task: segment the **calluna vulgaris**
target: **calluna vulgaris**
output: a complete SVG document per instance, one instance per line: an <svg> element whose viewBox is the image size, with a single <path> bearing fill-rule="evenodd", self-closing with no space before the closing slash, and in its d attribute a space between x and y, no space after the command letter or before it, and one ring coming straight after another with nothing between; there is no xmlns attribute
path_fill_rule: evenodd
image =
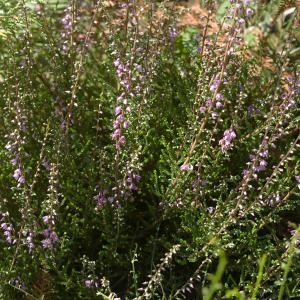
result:
<svg viewBox="0 0 300 300"><path fill-rule="evenodd" d="M300 233L300 66L299 49L300 8L297 1L163 1L141 0L112 1L56 0L0 0L0 111L0 299L295 299L300 297L299 275Z"/></svg>

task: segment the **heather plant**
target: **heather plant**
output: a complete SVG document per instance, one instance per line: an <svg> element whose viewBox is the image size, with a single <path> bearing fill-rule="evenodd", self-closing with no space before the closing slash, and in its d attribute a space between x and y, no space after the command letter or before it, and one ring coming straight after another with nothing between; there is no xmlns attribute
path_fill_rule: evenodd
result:
<svg viewBox="0 0 300 300"><path fill-rule="evenodd" d="M0 299L287 299L300 296L299 279L299 228L300 188L299 131L300 67L296 49L298 45L299 7L297 1L286 6L280 1L264 5L265 11L261 9L262 1L201 1L202 9L196 25L182 22L192 12L172 1L131 0L125 1L29 0L0 1L0 108L1 112L0 125ZM263 17L272 15L267 31L253 44L251 32ZM270 43L272 27L287 18L274 44Z"/></svg>

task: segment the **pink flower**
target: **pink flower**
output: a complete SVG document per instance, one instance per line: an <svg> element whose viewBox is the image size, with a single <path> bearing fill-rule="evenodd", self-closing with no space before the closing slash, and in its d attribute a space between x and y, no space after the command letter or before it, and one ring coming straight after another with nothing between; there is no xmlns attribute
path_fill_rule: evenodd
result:
<svg viewBox="0 0 300 300"><path fill-rule="evenodd" d="M125 142L126 140L124 136L121 136L119 140L119 142L121 145L125 144Z"/></svg>
<svg viewBox="0 0 300 300"><path fill-rule="evenodd" d="M121 113L122 111L122 110L121 106L117 106L115 109L115 114L117 115Z"/></svg>
<svg viewBox="0 0 300 300"><path fill-rule="evenodd" d="M180 168L180 170L185 171L193 170L193 166L190 164L183 164Z"/></svg>
<svg viewBox="0 0 300 300"><path fill-rule="evenodd" d="M221 93L217 93L216 98L217 101L219 101L223 99L223 95Z"/></svg>
<svg viewBox="0 0 300 300"><path fill-rule="evenodd" d="M113 140L117 139L120 135L121 134L121 130L120 129L116 129L113 134L112 137Z"/></svg>
<svg viewBox="0 0 300 300"><path fill-rule="evenodd" d="M211 115L213 119L216 119L218 117L218 113L216 112L212 112Z"/></svg>
<svg viewBox="0 0 300 300"><path fill-rule="evenodd" d="M231 148L232 142L232 140L236 138L236 134L233 129L228 129L224 131L223 137L219 142L219 144L221 147L222 152L224 152Z"/></svg>
<svg viewBox="0 0 300 300"><path fill-rule="evenodd" d="M216 108L220 109L224 106L223 105L222 103L218 101L217 103L216 101Z"/></svg>
<svg viewBox="0 0 300 300"><path fill-rule="evenodd" d="M199 110L202 114L203 113L206 111L206 107L202 106L199 108Z"/></svg>

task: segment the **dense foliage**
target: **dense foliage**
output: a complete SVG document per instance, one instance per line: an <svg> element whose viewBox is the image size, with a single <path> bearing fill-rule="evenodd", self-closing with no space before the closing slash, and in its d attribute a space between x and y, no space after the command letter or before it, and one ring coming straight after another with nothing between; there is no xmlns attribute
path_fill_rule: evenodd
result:
<svg viewBox="0 0 300 300"><path fill-rule="evenodd" d="M204 1L195 25L184 21L191 14L176 3L165 1L137 0L117 1L35 0L0 0L0 299L287 299L300 296L299 234L300 214L300 118L299 9L297 1Z"/></svg>

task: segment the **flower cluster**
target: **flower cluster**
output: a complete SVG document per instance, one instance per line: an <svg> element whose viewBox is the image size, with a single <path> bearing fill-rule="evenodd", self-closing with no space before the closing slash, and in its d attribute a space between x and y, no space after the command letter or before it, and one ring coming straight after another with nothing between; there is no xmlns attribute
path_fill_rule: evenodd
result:
<svg viewBox="0 0 300 300"><path fill-rule="evenodd" d="M21 165L19 165L17 169L15 169L13 176L16 181L20 184L24 184L25 182L25 178L21 168Z"/></svg>
<svg viewBox="0 0 300 300"><path fill-rule="evenodd" d="M64 10L64 15L61 21L63 26L63 29L61 33L61 47L63 52L66 53L69 49L69 38L71 34L72 30L72 7L70 6Z"/></svg>
<svg viewBox="0 0 300 300"><path fill-rule="evenodd" d="M18 185L19 186L25 183L25 179L24 168L21 155L22 147L25 143L25 137L21 134L27 132L27 120L22 109L21 110L20 104L16 101L14 104L14 111L15 115L12 123L16 125L16 127L10 134L6 136L9 140L5 147L6 150L9 151L11 158L11 163L15 169L13 174L13 178L17 181ZM24 153L23 152L23 156L28 154Z"/></svg>
<svg viewBox="0 0 300 300"><path fill-rule="evenodd" d="M125 181L127 181L127 185L129 190L137 190L137 188L136 184L140 181L141 178L142 177L136 174L131 171L128 174L127 180Z"/></svg>
<svg viewBox="0 0 300 300"><path fill-rule="evenodd" d="M257 173L265 171L266 168L268 164L266 160L269 156L269 152L268 147L269 149L269 144L267 139L264 139L260 150L256 155L251 154L250 156L250 160L252 163L252 167L253 175L254 179L257 179L258 176ZM244 177L248 176L249 172L249 170L245 169L243 171L243 175ZM274 148L277 147L272 142L270 146Z"/></svg>
<svg viewBox="0 0 300 300"><path fill-rule="evenodd" d="M236 138L236 134L234 130L232 129L228 129L224 131L223 137L219 142L219 144L221 147L222 152L226 152L228 150L232 147L232 141Z"/></svg>
<svg viewBox="0 0 300 300"><path fill-rule="evenodd" d="M98 279L96 278L94 279L86 279L84 282L85 286L88 288L99 288L100 284Z"/></svg>
<svg viewBox="0 0 300 300"><path fill-rule="evenodd" d="M42 245L45 249L46 248L52 249L57 241L59 240L57 235L54 231L49 228L43 231L43 236L46 238L42 240Z"/></svg>
<svg viewBox="0 0 300 300"><path fill-rule="evenodd" d="M221 81L219 77L221 76L217 75L216 75L213 80L212 84L210 86L210 90L211 92L215 92L219 87L221 83Z"/></svg>
<svg viewBox="0 0 300 300"><path fill-rule="evenodd" d="M95 197L97 209L101 209L102 208L108 203L112 204L113 203L115 198L113 197L109 197L108 194L108 190L105 189L101 191Z"/></svg>
<svg viewBox="0 0 300 300"><path fill-rule="evenodd" d="M282 200L278 192L275 194L273 194L268 197L266 201L266 204L272 207L274 207L281 203Z"/></svg>
<svg viewBox="0 0 300 300"><path fill-rule="evenodd" d="M298 234L298 237L295 242L296 246L300 247L300 238ZM291 230L290 233L293 237L297 234L297 230Z"/></svg>
<svg viewBox="0 0 300 300"><path fill-rule="evenodd" d="M174 45L176 38L178 35L179 34L176 28L173 27L169 29L169 39L172 46L173 48L174 46Z"/></svg>
<svg viewBox="0 0 300 300"><path fill-rule="evenodd" d="M9 283L14 286L18 288L18 289L25 290L27 289L26 285L22 279L18 276L19 277L10 280Z"/></svg>
<svg viewBox="0 0 300 300"><path fill-rule="evenodd" d="M205 111L213 108L213 105L214 105L216 109L222 109L224 106L222 102L223 98L223 96L219 91L216 95L215 99L215 103L213 104L212 99L210 99L210 98L206 101L205 106L201 106L199 109L200 113L205 113ZM211 114L212 118L214 119L218 116L218 112L213 111Z"/></svg>
<svg viewBox="0 0 300 300"><path fill-rule="evenodd" d="M212 93L212 97L207 99L205 103L199 108L199 112L201 113L205 113L207 111L211 112L211 116L214 120L215 119L219 116L219 112L215 111L214 110L214 109L221 110L224 106L223 102L222 102L224 98L223 94L220 92L220 88L221 84L226 85L229 83L226 79L227 73L225 70L223 73L223 79L221 79L219 74L215 75L212 79L212 83L209 87L210 92Z"/></svg>
<svg viewBox="0 0 300 300"><path fill-rule="evenodd" d="M254 11L251 7L251 1L247 0L241 1L237 1L231 0L231 3L235 3L235 9L236 9L238 14L237 21L237 30L240 29L240 31L245 24L250 18L254 13ZM233 13L233 8L232 11Z"/></svg>
<svg viewBox="0 0 300 300"><path fill-rule="evenodd" d="M35 248L33 241L34 234L32 230L30 229L26 230L23 230L22 233L25 239L25 243L28 247L29 253L32 253L34 248Z"/></svg>
<svg viewBox="0 0 300 300"><path fill-rule="evenodd" d="M127 103L126 99L124 102L123 100L123 109L120 102L118 106L115 109L116 118L113 124L114 130L113 134L112 135L112 139L116 141L116 148L119 149L120 149L122 145L124 145L126 141L125 137L122 133L123 129L127 129L129 127L129 123L125 118L125 113L126 109L128 112L128 106L124 111L124 105L128 104ZM120 97L118 98L119 100L117 101L120 101Z"/></svg>
<svg viewBox="0 0 300 300"><path fill-rule="evenodd" d="M189 171L193 170L193 166L191 164L185 163L182 165L181 164L180 170L183 171Z"/></svg>
<svg viewBox="0 0 300 300"><path fill-rule="evenodd" d="M129 70L129 66L121 62L121 61L118 57L114 63L117 70L117 76L123 91L117 99L117 105L115 108L115 112L116 118L113 123L114 131L112 135L112 139L116 141L116 149L120 149L122 145L124 145L126 141L125 137L123 134L123 130L129 128L129 123L126 119L126 113L131 111L130 105L129 107L127 96L133 96L132 91L131 93L132 87L131 73Z"/></svg>
<svg viewBox="0 0 300 300"><path fill-rule="evenodd" d="M5 223L5 219L9 216L9 213L7 212L3 213L0 213L0 222L1 222L0 226L3 231L3 233L8 244L14 244L16 243L16 239L13 238L13 225L6 222Z"/></svg>
<svg viewBox="0 0 300 300"><path fill-rule="evenodd" d="M43 232L43 236L46 238L41 241L43 247L52 249L56 243L59 239L55 231L54 230L56 217L57 213L56 212L56 208L58 204L57 181L58 171L57 166L53 163L49 164L50 171L48 191L48 195L47 199L43 203L44 210L46 214L42 218L44 224L48 226Z"/></svg>

